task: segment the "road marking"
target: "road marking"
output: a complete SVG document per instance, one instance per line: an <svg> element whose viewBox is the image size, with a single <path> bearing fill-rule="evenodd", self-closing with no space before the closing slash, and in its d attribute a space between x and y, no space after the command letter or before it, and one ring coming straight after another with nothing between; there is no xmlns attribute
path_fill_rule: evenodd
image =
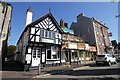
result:
<svg viewBox="0 0 120 80"><path fill-rule="evenodd" d="M76 68L72 69L75 71L77 70L86 69L91 68L88 66L85 66Z"/></svg>
<svg viewBox="0 0 120 80"><path fill-rule="evenodd" d="M43 75L39 75L32 78L39 78L47 76L50 76L50 74L41 74Z"/></svg>

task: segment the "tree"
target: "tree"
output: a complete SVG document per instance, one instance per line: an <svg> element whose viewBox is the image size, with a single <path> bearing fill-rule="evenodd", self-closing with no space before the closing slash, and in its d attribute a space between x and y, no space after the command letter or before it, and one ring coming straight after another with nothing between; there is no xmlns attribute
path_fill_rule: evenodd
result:
<svg viewBox="0 0 120 80"><path fill-rule="evenodd" d="M7 52L6 56L10 56L15 54L16 48L17 47L13 45L9 45L7 48Z"/></svg>

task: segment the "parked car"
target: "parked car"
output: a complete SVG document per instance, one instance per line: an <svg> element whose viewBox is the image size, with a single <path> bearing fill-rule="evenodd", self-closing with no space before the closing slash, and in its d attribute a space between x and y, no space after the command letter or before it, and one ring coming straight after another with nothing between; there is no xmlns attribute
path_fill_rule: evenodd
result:
<svg viewBox="0 0 120 80"><path fill-rule="evenodd" d="M115 57L117 62L120 62L120 54L116 54L114 55Z"/></svg>
<svg viewBox="0 0 120 80"><path fill-rule="evenodd" d="M96 58L96 63L97 65L101 63L108 64L110 66L113 64L111 63L116 63L117 64L116 58L112 55L110 54L101 54L103 55L98 55Z"/></svg>

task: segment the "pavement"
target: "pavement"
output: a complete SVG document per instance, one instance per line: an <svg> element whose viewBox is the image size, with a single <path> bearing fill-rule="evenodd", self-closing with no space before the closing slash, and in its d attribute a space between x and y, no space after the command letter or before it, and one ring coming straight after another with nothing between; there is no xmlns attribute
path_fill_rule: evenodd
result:
<svg viewBox="0 0 120 80"><path fill-rule="evenodd" d="M88 62L80 64L73 64L75 63L71 64L70 68L68 65L64 65L55 67L51 67L42 69L41 72L45 74L39 75L38 75L32 78L39 78L44 77L49 75L53 75L66 72L74 70L75 72L75 70L86 69L90 67L88 66L95 64L95 61L88 61Z"/></svg>
<svg viewBox="0 0 120 80"><path fill-rule="evenodd" d="M110 66L105 65L101 65L97 66L98 65L93 65L86 67L88 66L80 67L79 69L77 68L74 70L67 71L62 73L51 75L40 77L43 78L53 78L54 79L59 78L57 79L62 78L63 79L64 78L76 80L80 80L78 79L82 80L86 79L84 80L120 80L120 63L117 64L114 64Z"/></svg>
<svg viewBox="0 0 120 80"><path fill-rule="evenodd" d="M11 66L11 69L9 66L8 68L8 64L6 69L5 67L2 72L2 78L38 78L45 77L45 76L57 74L62 73L73 70L76 71L74 70L86 69L90 67L88 66L96 63L93 61L89 61L85 63L82 63L81 65L75 64L73 64L69 67L66 65L52 67L48 67L41 69L41 72L38 76L38 70L31 70L26 72L21 70L22 69L17 69L19 70L12 68L14 67L16 67L15 64ZM17 64L17 67L19 67L21 66ZM9 67L10 69L8 69Z"/></svg>

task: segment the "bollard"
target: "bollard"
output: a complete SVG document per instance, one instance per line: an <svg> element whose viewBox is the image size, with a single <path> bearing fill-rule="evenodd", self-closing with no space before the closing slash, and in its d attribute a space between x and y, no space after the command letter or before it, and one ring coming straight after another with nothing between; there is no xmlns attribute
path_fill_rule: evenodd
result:
<svg viewBox="0 0 120 80"><path fill-rule="evenodd" d="M39 63L38 68L38 75L40 75L41 71L41 65Z"/></svg>

